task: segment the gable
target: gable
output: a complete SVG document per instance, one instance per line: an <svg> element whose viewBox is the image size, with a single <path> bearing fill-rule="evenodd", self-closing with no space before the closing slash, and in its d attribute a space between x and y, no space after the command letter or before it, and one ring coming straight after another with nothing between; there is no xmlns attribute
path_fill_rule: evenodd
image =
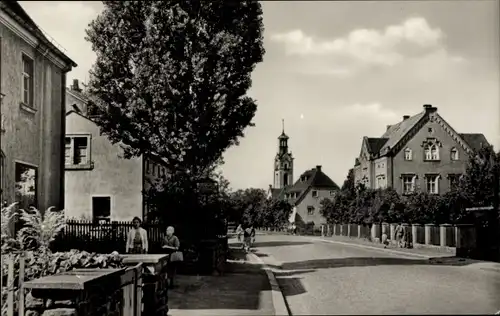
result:
<svg viewBox="0 0 500 316"><path fill-rule="evenodd" d="M418 135L426 135L426 138L435 138L441 142L445 142L448 146L451 144L465 154L470 154L474 151L465 140L438 114L435 112L426 116L410 131L405 136L391 151L394 156L406 148L407 143ZM431 127L436 134L428 132ZM420 136L419 140L423 142Z"/></svg>
<svg viewBox="0 0 500 316"><path fill-rule="evenodd" d="M91 134L94 136L100 136L100 129L98 125L94 122L86 117L74 111L71 111L66 114L66 127L65 134L75 134L84 133Z"/></svg>
<svg viewBox="0 0 500 316"><path fill-rule="evenodd" d="M395 156L403 156L406 148L412 149L413 155L413 160L421 161L424 156L424 147L426 143L435 141L439 147L439 153L440 161L445 162L450 160L450 153L453 148L457 149L459 152L459 160L467 159L470 152L462 139L453 137L444 127L435 120L427 120L422 126L411 135L411 139L408 140L394 152Z"/></svg>
<svg viewBox="0 0 500 316"><path fill-rule="evenodd" d="M367 140L367 136L363 137L362 143L359 155L359 158L363 160L367 160L370 158L370 154L368 149Z"/></svg>

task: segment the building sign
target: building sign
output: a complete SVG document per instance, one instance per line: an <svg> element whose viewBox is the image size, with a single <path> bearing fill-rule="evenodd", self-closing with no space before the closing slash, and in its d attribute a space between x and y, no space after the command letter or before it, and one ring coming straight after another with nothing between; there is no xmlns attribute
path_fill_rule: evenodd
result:
<svg viewBox="0 0 500 316"><path fill-rule="evenodd" d="M217 182L214 181L210 179L204 179L206 180L202 180L199 182L197 184L198 189L203 193L213 193L217 192L218 188L217 186Z"/></svg>

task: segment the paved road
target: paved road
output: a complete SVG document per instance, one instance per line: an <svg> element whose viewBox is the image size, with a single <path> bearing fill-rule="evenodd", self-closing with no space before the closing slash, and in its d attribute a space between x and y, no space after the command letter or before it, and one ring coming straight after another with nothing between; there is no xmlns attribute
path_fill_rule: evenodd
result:
<svg viewBox="0 0 500 316"><path fill-rule="evenodd" d="M378 250L314 241L310 237L269 235L257 237L254 251L267 264L281 266L276 272L277 279L293 315L330 314L492 314L500 310L500 272L482 270L472 265L454 260L431 264L428 260L403 257Z"/></svg>

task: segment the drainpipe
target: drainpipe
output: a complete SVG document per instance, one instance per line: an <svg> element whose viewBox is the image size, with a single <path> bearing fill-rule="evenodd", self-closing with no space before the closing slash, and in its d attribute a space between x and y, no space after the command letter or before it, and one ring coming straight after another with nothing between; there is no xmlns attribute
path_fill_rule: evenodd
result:
<svg viewBox="0 0 500 316"><path fill-rule="evenodd" d="M0 203L1 203L0 207L3 207L3 200L4 202L3 195L3 187L5 175L5 163L3 159L3 157L1 157L2 160L0 165L2 174L0 176ZM1 135L4 131L3 126L2 114L1 110L3 107L3 99L5 95L4 94L0 92L0 149L1 147ZM1 88L1 79L0 81L0 90Z"/></svg>
<svg viewBox="0 0 500 316"><path fill-rule="evenodd" d="M60 140L61 144L60 157L61 161L60 166L61 166L60 179L60 190L59 195L60 193L59 204L59 210L64 210L65 206L65 140L66 130L65 132L66 124L66 81L67 71L66 69L61 72L61 136Z"/></svg>

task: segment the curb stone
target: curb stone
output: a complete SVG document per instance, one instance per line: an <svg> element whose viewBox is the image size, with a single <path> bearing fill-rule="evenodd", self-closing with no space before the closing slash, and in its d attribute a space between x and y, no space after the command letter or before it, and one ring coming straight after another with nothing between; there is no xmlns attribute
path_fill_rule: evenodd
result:
<svg viewBox="0 0 500 316"><path fill-rule="evenodd" d="M284 296L279 286L276 278L270 267L264 263L265 262L253 253L248 253L247 256L253 260L250 260L262 265L264 270L266 274L271 287L272 295L273 306L275 311L275 316L290 316L291 314L288 309Z"/></svg>

